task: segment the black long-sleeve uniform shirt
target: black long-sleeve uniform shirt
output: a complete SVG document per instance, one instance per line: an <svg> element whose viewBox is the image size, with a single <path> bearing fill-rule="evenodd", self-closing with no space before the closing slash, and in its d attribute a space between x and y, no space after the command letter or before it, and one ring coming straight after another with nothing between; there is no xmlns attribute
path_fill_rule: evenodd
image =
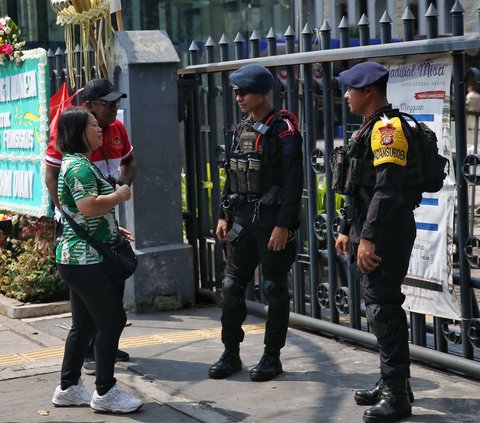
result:
<svg viewBox="0 0 480 423"><path fill-rule="evenodd" d="M261 136L260 141L263 145L263 154L261 160L264 178L265 194L275 185L280 186L277 195L277 201L271 205L261 204L258 211L258 216L253 223L256 206L255 202L239 201L232 207L234 211L234 220L244 226L272 227L276 226L296 229L299 224L299 214L300 204L303 188L303 167L302 140L294 126L287 118L274 117L269 124L270 128L265 135ZM230 204L231 189L229 169L229 164L226 162L227 178L222 192L219 218L226 219L226 214L223 206ZM240 132L245 124L255 125L252 116L247 116L238 127L234 136L232 148L228 154L229 158L239 157L238 150L238 145L240 138ZM272 110L261 122L267 122L276 111Z"/></svg>

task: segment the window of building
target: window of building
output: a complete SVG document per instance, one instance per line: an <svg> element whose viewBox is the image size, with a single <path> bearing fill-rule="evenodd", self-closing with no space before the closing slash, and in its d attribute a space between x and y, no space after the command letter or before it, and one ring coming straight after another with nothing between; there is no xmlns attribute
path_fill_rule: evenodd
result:
<svg viewBox="0 0 480 423"><path fill-rule="evenodd" d="M185 55L192 41L196 41L201 47L210 35L216 44L224 33L232 43L239 32L247 41L255 29L263 38L272 26L278 37L282 37L288 26L294 24L293 13L294 0L197 0L193 1L177 0L131 0L129 7L123 10L125 30L158 29L166 31L179 52Z"/></svg>

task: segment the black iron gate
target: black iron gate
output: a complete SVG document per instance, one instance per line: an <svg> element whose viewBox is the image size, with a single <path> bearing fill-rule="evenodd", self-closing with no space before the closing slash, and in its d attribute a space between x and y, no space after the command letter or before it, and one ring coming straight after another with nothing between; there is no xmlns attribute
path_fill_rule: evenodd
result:
<svg viewBox="0 0 480 423"><path fill-rule="evenodd" d="M196 276L199 292L217 296L221 290L223 250L214 237L223 174L217 165L222 162L225 140L231 137L232 130L240 117L229 86L228 73L247 63L255 62L269 67L279 81L273 94L275 108L286 108L299 115L304 138L305 186L303 198L303 223L297 234L297 260L293 267L290 279L292 322L370 346L375 345L375 339L368 331L361 301L359 282L349 271L348 259L337 256L334 247L338 216L337 198L330 189L319 190L319 179L329 188L332 176L328 160L334 147L335 130L340 130L344 143L359 121L349 113L336 78L339 71L360 60L404 56L420 57L425 54L438 53L451 54L453 59L453 82L454 104L452 117L455 121L455 164L457 201L455 223L454 282L458 286L461 302L462 322L455 322L410 312L411 353L412 358L479 377L480 322L475 292L480 286L480 279L471 277L471 268L480 268L480 259L477 254L480 240L472 235L473 223L469 224L469 209L473 214L472 197L467 184L480 185L480 156L474 154L467 157L465 114L465 77L480 76L478 69L465 69L465 51L478 48L480 40L479 34L465 36L463 32L463 8L457 0L451 11L453 33L447 37L438 38L437 17L430 7L426 16L427 40L413 40L414 17L407 8L402 18L404 25L404 41L392 43L391 21L386 11L381 21L381 44L369 45L369 21L364 15L358 25L360 46L350 47L348 22L344 18L339 26L340 48L331 49L331 30L327 22L314 33L307 23L298 39L290 27L285 31L284 54L277 55L278 43L272 29L263 41L254 31L247 43L239 34L232 44L223 35L217 47L211 37L206 41L204 50L205 64L199 64L201 52L195 41L190 47L190 66L179 70L180 119L183 123L185 156L185 210L186 236L194 249ZM260 275L248 292L250 310L264 313ZM260 58L260 43L267 41L267 55ZM229 57L230 47L235 53L234 59Z"/></svg>

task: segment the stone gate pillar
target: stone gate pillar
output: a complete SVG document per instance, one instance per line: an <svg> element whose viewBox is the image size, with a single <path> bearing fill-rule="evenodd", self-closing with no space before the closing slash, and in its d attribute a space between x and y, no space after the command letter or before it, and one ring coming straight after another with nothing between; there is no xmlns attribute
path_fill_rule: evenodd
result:
<svg viewBox="0 0 480 423"><path fill-rule="evenodd" d="M140 262L136 273L127 281L124 301L128 310L139 312L176 308L194 303L195 297L192 250L190 245L184 243L182 229L181 160L179 134L177 84L177 65L179 58L169 38L160 31L128 31L115 33L114 84L117 89L127 93L127 99L123 99L120 107L124 114L124 121L133 145L137 166L137 173L133 186L132 198L120 210L120 224L127 227L135 236L135 248Z"/></svg>

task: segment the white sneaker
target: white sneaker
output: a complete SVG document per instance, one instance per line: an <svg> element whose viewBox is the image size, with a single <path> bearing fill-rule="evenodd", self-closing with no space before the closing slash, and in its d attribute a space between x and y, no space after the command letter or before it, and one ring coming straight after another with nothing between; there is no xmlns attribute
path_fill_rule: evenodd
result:
<svg viewBox="0 0 480 423"><path fill-rule="evenodd" d="M143 401L140 400L131 396L124 391L118 388L116 383L105 395L101 396L95 391L91 400L90 405L91 408L97 411L120 413L129 413L138 410L143 405Z"/></svg>
<svg viewBox="0 0 480 423"><path fill-rule="evenodd" d="M56 406L64 407L73 406L83 406L88 405L92 399L92 393L88 389L83 383L83 379L80 378L77 385L73 385L66 389L67 390L62 390L60 385L56 387L54 394L52 398L52 403Z"/></svg>

